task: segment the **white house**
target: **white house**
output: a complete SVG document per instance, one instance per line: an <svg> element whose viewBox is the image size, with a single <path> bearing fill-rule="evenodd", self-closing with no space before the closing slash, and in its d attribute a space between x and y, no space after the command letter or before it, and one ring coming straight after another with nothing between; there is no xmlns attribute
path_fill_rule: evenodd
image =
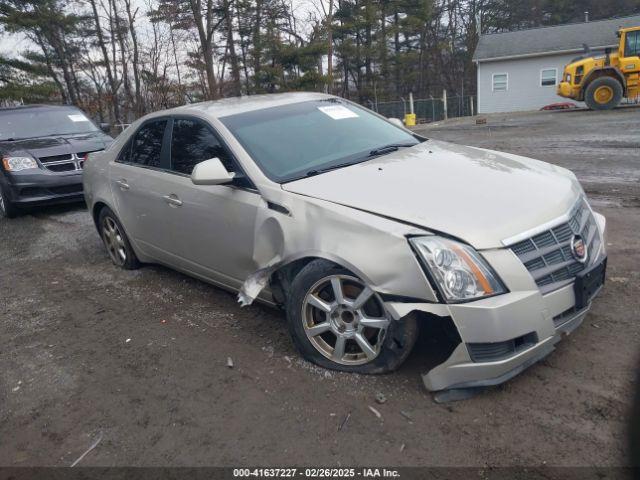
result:
<svg viewBox="0 0 640 480"><path fill-rule="evenodd" d="M516 31L481 35L474 56L474 61L477 66L477 79L478 113L485 113L535 110L552 103L568 101L556 95L556 87L561 77L565 65L584 53L584 43L597 54L609 47L615 50L618 44L617 32L620 27L628 27L640 25L640 15L610 19Z"/></svg>

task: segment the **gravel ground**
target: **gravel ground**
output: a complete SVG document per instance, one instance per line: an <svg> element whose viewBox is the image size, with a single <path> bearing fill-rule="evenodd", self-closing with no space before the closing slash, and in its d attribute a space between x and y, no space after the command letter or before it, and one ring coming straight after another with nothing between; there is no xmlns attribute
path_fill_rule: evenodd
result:
<svg viewBox="0 0 640 480"><path fill-rule="evenodd" d="M503 465L627 465L625 435L640 338L638 315L640 248L640 187L639 109L621 109L611 112L540 113L490 116L485 126L466 118L419 128L426 136L534 156L575 170L597 209L608 217L609 278L606 287L582 326L557 346L555 353L508 383L466 401L439 406L424 389L419 375L429 367L431 344L425 337L400 372L383 376L360 376L325 371L302 360L292 347L280 312L258 305L240 309L234 295L161 267L147 266L131 273L112 267L85 209L80 205L37 209L13 221L0 220L0 465L70 465L98 439L98 445L82 460L81 465L119 466L292 465L498 466ZM384 405L375 402L378 392L387 396ZM368 407L375 406L382 418L376 417ZM233 358L234 368L227 368L227 356Z"/></svg>

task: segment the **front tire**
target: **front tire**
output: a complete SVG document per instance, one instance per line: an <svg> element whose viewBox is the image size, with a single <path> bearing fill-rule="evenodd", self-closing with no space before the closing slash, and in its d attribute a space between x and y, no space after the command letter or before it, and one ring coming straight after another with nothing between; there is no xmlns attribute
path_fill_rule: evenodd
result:
<svg viewBox="0 0 640 480"><path fill-rule="evenodd" d="M597 78L590 83L585 92L585 102L590 109L595 110L609 110L615 108L621 101L623 94L623 88L619 81L611 77L605 76Z"/></svg>
<svg viewBox="0 0 640 480"><path fill-rule="evenodd" d="M98 222L100 235L111 259L114 264L119 267L128 270L139 269L140 263L119 220L116 216L108 207L104 207L100 212Z"/></svg>
<svg viewBox="0 0 640 480"><path fill-rule="evenodd" d="M4 187L0 183L0 217L11 218L15 218L19 212L16 206L10 201L8 196L5 192Z"/></svg>
<svg viewBox="0 0 640 480"><path fill-rule="evenodd" d="M344 268L324 260L314 260L304 267L293 280L287 300L287 318L290 333L294 343L304 358L322 367L335 370L368 374L378 374L395 370L402 364L412 350L418 335L417 320L411 316L401 321L394 321L385 309L381 298L361 280Z"/></svg>

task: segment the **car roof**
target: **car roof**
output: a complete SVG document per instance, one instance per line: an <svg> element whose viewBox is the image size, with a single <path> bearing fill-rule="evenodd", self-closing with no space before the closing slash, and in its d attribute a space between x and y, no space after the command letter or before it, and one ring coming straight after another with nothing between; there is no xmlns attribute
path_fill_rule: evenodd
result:
<svg viewBox="0 0 640 480"><path fill-rule="evenodd" d="M188 114L198 112L203 113L216 118L220 118L236 114L273 107L308 101L330 98L335 98L331 95L314 92L295 92L291 93L267 94L237 97L231 97L218 100L190 104L170 109L157 112L150 116L154 116Z"/></svg>

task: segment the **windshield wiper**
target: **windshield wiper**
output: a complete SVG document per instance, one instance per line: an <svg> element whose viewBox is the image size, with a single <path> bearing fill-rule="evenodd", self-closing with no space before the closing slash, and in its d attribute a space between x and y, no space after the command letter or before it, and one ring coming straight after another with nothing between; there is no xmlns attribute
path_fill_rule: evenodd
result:
<svg viewBox="0 0 640 480"><path fill-rule="evenodd" d="M357 160L359 161L348 162L335 165L327 167L320 169L316 169L308 171L305 175L307 177L317 175L329 171L361 163L364 161L362 160Z"/></svg>
<svg viewBox="0 0 640 480"><path fill-rule="evenodd" d="M382 155L396 151L401 148L411 147L418 144L402 144L398 143L396 144L391 144L371 150L366 157L351 162L347 162L319 169L310 170L304 175L307 177L317 175L329 171L362 163L372 157Z"/></svg>
<svg viewBox="0 0 640 480"><path fill-rule="evenodd" d="M396 143L394 144L390 144L374 149L369 152L369 157L382 155L396 151L401 148L412 147L418 144L402 144Z"/></svg>

